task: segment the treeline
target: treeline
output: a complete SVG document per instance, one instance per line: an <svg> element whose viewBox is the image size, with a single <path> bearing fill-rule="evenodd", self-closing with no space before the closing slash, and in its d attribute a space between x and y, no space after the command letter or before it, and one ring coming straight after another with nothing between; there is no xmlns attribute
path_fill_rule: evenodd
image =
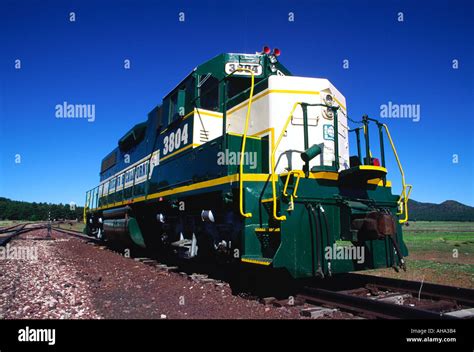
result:
<svg viewBox="0 0 474 352"><path fill-rule="evenodd" d="M0 198L0 220L20 220L37 221L48 220L48 214L49 212L52 220L64 219L69 220L78 219L82 219L83 215L83 207L76 206L73 210L69 204L54 204L39 202L41 203L32 202L16 201L1 197Z"/></svg>

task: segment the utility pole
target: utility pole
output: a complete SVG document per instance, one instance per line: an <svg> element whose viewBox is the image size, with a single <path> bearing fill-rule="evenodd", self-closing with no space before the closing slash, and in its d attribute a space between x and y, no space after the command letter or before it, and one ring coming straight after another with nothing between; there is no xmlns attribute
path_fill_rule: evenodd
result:
<svg viewBox="0 0 474 352"><path fill-rule="evenodd" d="M51 222L50 211L48 211L48 217L47 234L47 239L51 239Z"/></svg>

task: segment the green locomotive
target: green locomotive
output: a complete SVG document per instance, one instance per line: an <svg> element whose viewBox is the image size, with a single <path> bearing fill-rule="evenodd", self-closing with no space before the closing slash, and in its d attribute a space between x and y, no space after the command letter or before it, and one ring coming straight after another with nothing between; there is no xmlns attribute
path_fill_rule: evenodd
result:
<svg viewBox="0 0 474 352"><path fill-rule="evenodd" d="M262 52L254 54L221 54L197 67L183 80L149 113L146 121L136 125L119 139L117 147L102 160L99 186L87 192L85 210L86 231L90 235L127 246L138 246L154 251L168 251L188 260L223 258L230 262L238 262L282 270L296 278L326 277L336 273L385 267L403 267L407 249L403 241L401 223L407 220L407 201L412 187L406 183L387 125L364 116L359 127L349 129L344 96L326 79L293 76L279 61L279 50L265 47ZM389 141L400 167L403 188L400 196L392 194L391 183L387 179L384 150L385 134ZM372 125L378 129L381 159L373 157L369 143L369 129ZM355 136L357 143L357 154L349 156L349 136Z"/></svg>

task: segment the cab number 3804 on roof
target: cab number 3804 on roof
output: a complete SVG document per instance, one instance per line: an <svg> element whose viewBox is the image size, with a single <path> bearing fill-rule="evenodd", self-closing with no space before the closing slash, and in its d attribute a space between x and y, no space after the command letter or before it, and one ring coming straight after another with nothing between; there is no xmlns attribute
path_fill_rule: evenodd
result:
<svg viewBox="0 0 474 352"><path fill-rule="evenodd" d="M232 73L236 70L240 68L243 69L251 70L256 75L261 75L262 73L262 66L259 64L246 63L228 62L225 66L225 70L226 74L230 74ZM247 71L238 71L234 73L236 74L234 75L250 75L251 73Z"/></svg>

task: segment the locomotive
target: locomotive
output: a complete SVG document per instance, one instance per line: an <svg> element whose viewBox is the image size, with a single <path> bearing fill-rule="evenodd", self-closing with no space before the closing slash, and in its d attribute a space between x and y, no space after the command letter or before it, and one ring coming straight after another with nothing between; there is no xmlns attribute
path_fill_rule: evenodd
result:
<svg viewBox="0 0 474 352"><path fill-rule="evenodd" d="M408 253L402 234L402 224L408 220L407 203L412 186L407 184L388 126L365 115L355 128L350 129L345 98L328 79L294 76L279 60L281 50L265 48L256 54L223 53L198 66L163 98L162 102L149 112L146 121L137 124L119 139L117 147L101 161L100 184L87 192L84 211L85 231L88 235L126 246L137 246L157 253L165 251L185 260L217 260L284 271L295 278L327 277L337 273L386 267L405 268L404 258ZM385 143L388 138L402 175L402 190L400 195L393 194L385 165ZM370 127L375 127L379 137L379 158L373 157L369 141ZM355 136L357 152L350 156L349 143L350 136Z"/></svg>

